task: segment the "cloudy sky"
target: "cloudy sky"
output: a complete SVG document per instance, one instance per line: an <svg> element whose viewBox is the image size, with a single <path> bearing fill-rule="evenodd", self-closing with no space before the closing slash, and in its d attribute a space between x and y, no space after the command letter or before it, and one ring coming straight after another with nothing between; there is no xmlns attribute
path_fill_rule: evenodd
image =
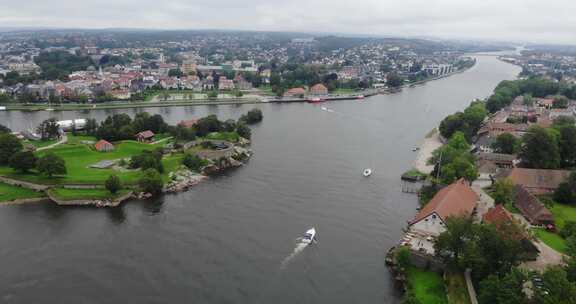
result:
<svg viewBox="0 0 576 304"><path fill-rule="evenodd" d="M102 28L119 27L165 29L225 29L323 32L402 36L430 36L446 38L471 38L576 44L576 0L368 0L148 0L0 0L0 27L51 27Z"/></svg>

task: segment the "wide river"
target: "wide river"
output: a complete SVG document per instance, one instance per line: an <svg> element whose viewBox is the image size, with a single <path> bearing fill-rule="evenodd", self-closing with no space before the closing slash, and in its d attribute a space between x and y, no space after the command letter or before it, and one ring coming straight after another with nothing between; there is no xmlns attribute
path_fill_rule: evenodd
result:
<svg viewBox="0 0 576 304"><path fill-rule="evenodd" d="M487 97L501 80L515 78L521 69L488 56L479 56L477 65L466 72L390 95L375 96L362 101L341 101L315 105L306 103L158 108L144 109L152 113L161 113L169 123L213 113L224 119L236 118L253 107L261 108L265 121L253 127L253 157L247 165L218 178L211 179L187 192L144 202L133 200L116 209L66 208L45 204L0 207L0 302L5 303L396 303L400 300L384 262L385 252L398 241L408 220L414 216L418 197L401 192L400 174L410 168L415 156L412 148L419 145L425 135L446 115L462 109L474 99ZM51 116L61 119L84 117L102 118L113 113L138 113L140 109L84 112L0 112L0 123L17 130L28 128ZM318 244L294 253L297 237L312 225L318 229ZM362 170L367 167L375 169L371 178L361 177Z"/></svg>

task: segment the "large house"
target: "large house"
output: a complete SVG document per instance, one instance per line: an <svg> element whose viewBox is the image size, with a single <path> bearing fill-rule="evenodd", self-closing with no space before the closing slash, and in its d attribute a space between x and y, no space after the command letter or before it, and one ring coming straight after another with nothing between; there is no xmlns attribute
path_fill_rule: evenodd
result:
<svg viewBox="0 0 576 304"><path fill-rule="evenodd" d="M412 250L434 255L434 238L446 230L445 226L447 218L463 216L466 217L472 217L479 199L477 195L463 178L461 179L442 189L434 196L430 202L423 207L413 220L409 222L409 231L403 240L402 244L410 246Z"/></svg>
<svg viewBox="0 0 576 304"><path fill-rule="evenodd" d="M523 186L517 185L514 188L514 202L515 206L519 209L522 214L532 225L547 226L554 226L554 218L552 214L539 200L539 199L532 194L526 189Z"/></svg>
<svg viewBox="0 0 576 304"><path fill-rule="evenodd" d="M460 179L452 184L440 190L432 199L429 203L425 205L410 223L410 228L416 230L428 233L434 235L438 235L445 230L445 224L448 217L468 216L472 215L478 201L478 196L472 189L464 179Z"/></svg>
<svg viewBox="0 0 576 304"><path fill-rule="evenodd" d="M328 94L328 90L327 87L320 83L316 84L310 88L310 95L319 96L323 96Z"/></svg>
<svg viewBox="0 0 576 304"><path fill-rule="evenodd" d="M554 191L562 182L566 181L570 174L570 171L566 170L535 169L523 168L512 168L514 169L506 170L499 174L498 178L508 178L512 181L514 185L520 185L532 194L537 195L547 194Z"/></svg>

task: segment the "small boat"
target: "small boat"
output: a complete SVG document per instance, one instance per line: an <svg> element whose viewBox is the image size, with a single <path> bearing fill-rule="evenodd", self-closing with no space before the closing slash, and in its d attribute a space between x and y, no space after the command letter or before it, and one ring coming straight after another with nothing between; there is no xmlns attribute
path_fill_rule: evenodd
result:
<svg viewBox="0 0 576 304"><path fill-rule="evenodd" d="M355 96L357 97L355 98L360 100L365 98L365 96L363 95L362 95Z"/></svg>
<svg viewBox="0 0 576 304"><path fill-rule="evenodd" d="M418 147L416 147L411 150L414 152L418 151L421 149Z"/></svg>
<svg viewBox="0 0 576 304"><path fill-rule="evenodd" d="M52 108L46 108L45 111L54 111L54 109Z"/></svg>
<svg viewBox="0 0 576 304"><path fill-rule="evenodd" d="M372 173L372 169L368 168L363 171L363 176L367 177L371 175Z"/></svg>
<svg viewBox="0 0 576 304"><path fill-rule="evenodd" d="M301 242L306 244L310 244L314 242L315 242L316 235L316 231L315 228L309 228L311 229L307 230L303 237L301 238Z"/></svg>
<svg viewBox="0 0 576 304"><path fill-rule="evenodd" d="M318 103L323 102L326 100L318 97L314 97L312 98L308 98L307 101L309 103Z"/></svg>

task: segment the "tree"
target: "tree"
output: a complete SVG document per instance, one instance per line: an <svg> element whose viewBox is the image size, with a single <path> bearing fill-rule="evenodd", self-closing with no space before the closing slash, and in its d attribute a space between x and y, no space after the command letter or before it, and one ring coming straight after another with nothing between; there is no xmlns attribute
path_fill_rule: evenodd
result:
<svg viewBox="0 0 576 304"><path fill-rule="evenodd" d="M564 96L555 96L554 98L552 107L555 108L567 108L568 106L568 99Z"/></svg>
<svg viewBox="0 0 576 304"><path fill-rule="evenodd" d="M242 123L239 123L238 122L236 131L240 137L247 139L250 139L251 137L251 130L246 124Z"/></svg>
<svg viewBox="0 0 576 304"><path fill-rule="evenodd" d="M559 133L560 133L558 142L559 144L560 156L561 162L563 167L572 167L576 166L576 126L572 125L564 125L559 128Z"/></svg>
<svg viewBox="0 0 576 304"><path fill-rule="evenodd" d="M555 191L553 196L555 201L559 203L566 204L571 204L575 202L575 195L571 187L568 183L564 182L565 183L561 183Z"/></svg>
<svg viewBox="0 0 576 304"><path fill-rule="evenodd" d="M11 133L11 129L5 126L0 124L0 134L9 133Z"/></svg>
<svg viewBox="0 0 576 304"><path fill-rule="evenodd" d="M453 160L453 161L442 166L441 173L443 183L448 184L452 183L458 179L463 178L470 182L475 181L478 177L478 171L475 164L468 159L464 156L459 156Z"/></svg>
<svg viewBox="0 0 576 304"><path fill-rule="evenodd" d="M397 263L401 268L405 270L411 266L411 254L410 249L404 246L402 246L396 251L395 258Z"/></svg>
<svg viewBox="0 0 576 304"><path fill-rule="evenodd" d="M560 167L560 155L557 137L553 130L545 129L538 126L531 126L523 137L523 145L520 151L520 157L528 168L553 169Z"/></svg>
<svg viewBox="0 0 576 304"><path fill-rule="evenodd" d="M5 134L0 134L0 164L8 164L12 156L16 153L20 151L23 147L19 139L15 136L11 134L7 133Z"/></svg>
<svg viewBox="0 0 576 304"><path fill-rule="evenodd" d="M439 235L434 245L437 255L448 265L456 269L463 269L465 265L463 263L463 258L467 245L467 241L471 238L473 226L472 218L462 217L449 217L446 221L445 229L447 229Z"/></svg>
<svg viewBox="0 0 576 304"><path fill-rule="evenodd" d="M27 172L35 167L37 160L33 152L27 151L19 151L21 152L16 152L10 159L10 167L14 169L24 173Z"/></svg>
<svg viewBox="0 0 576 304"><path fill-rule="evenodd" d="M222 122L219 121L216 115L210 115L205 117L198 120L195 126L197 135L200 137L203 137L212 132L220 132L222 127Z"/></svg>
<svg viewBox="0 0 576 304"><path fill-rule="evenodd" d="M493 148L496 153L513 154L517 153L520 147L520 141L513 135L509 133L503 133L498 136L493 144Z"/></svg>
<svg viewBox="0 0 576 304"><path fill-rule="evenodd" d="M532 106L534 103L534 99L531 94L524 94L523 97L523 104L528 106Z"/></svg>
<svg viewBox="0 0 576 304"><path fill-rule="evenodd" d="M537 303L552 304L567 304L576 303L576 283L569 281L565 270L558 266L552 266L545 271L542 276L544 288L536 290L536 295ZM546 293L543 292L545 289Z"/></svg>
<svg viewBox="0 0 576 304"><path fill-rule="evenodd" d="M245 123L249 125L257 123L261 121L262 121L263 117L262 111L259 109L252 109L245 114L241 116L240 121Z"/></svg>
<svg viewBox="0 0 576 304"><path fill-rule="evenodd" d="M523 290L523 285L527 278L527 277L524 273L517 269L513 269L512 271L502 276L502 279L496 275L491 275L482 280L479 285L480 285L478 296L478 300L480 304L522 304L527 303L527 300Z"/></svg>
<svg viewBox="0 0 576 304"><path fill-rule="evenodd" d="M96 134L96 130L98 129L98 125L95 119L91 118L90 118L86 120L86 124L84 129L88 135L92 135L92 136Z"/></svg>
<svg viewBox="0 0 576 304"><path fill-rule="evenodd" d="M183 72L179 69L170 69L168 75L170 77L181 77L183 76Z"/></svg>
<svg viewBox="0 0 576 304"><path fill-rule="evenodd" d="M47 177L51 177L54 175L59 175L66 174L67 170L65 165L65 161L60 157L52 153L49 153L44 156L39 158L36 166L39 173L42 174L49 176Z"/></svg>
<svg viewBox="0 0 576 304"><path fill-rule="evenodd" d="M388 87L394 88L398 88L403 85L404 81L404 79L400 76L398 74L392 73L394 74L388 74L386 83Z"/></svg>
<svg viewBox="0 0 576 304"><path fill-rule="evenodd" d="M106 181L105 182L105 187L110 193L115 194L120 190L122 189L122 184L118 176L116 175L110 175Z"/></svg>
<svg viewBox="0 0 576 304"><path fill-rule="evenodd" d="M143 192L149 193L155 195L161 193L163 186L163 182L161 177L157 170L153 169L146 169L143 173L138 183Z"/></svg>
<svg viewBox="0 0 576 304"><path fill-rule="evenodd" d="M45 120L38 126L37 131L41 136L42 140L47 140L57 138L60 136L60 128L55 118L51 118Z"/></svg>
<svg viewBox="0 0 576 304"><path fill-rule="evenodd" d="M514 186L512 181L508 178L497 181L493 184L493 198L497 204L511 204L513 201L513 192Z"/></svg>

